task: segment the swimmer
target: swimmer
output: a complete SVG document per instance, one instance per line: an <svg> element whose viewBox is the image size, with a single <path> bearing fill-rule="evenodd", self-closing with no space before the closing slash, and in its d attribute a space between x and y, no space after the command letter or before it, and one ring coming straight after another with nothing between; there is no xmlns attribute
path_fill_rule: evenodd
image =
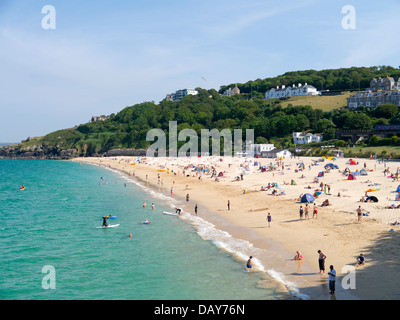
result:
<svg viewBox="0 0 400 320"><path fill-rule="evenodd" d="M253 268L252 263L252 258L254 257L250 256L247 262L246 267L248 270L249 271Z"/></svg>
<svg viewBox="0 0 400 320"><path fill-rule="evenodd" d="M130 232L129 237L130 238L134 237L133 236Z"/></svg>
<svg viewBox="0 0 400 320"><path fill-rule="evenodd" d="M152 205L152 210L155 210L155 206L153 202Z"/></svg>
<svg viewBox="0 0 400 320"><path fill-rule="evenodd" d="M143 208L147 207L146 206L146 202L143 202Z"/></svg>
<svg viewBox="0 0 400 320"><path fill-rule="evenodd" d="M145 221L141 222L145 224L150 224L151 222L152 221L148 221L146 218Z"/></svg>

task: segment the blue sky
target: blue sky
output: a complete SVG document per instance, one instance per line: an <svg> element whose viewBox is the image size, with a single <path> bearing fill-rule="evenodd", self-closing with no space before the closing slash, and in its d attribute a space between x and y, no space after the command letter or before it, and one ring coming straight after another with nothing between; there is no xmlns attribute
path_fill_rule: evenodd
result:
<svg viewBox="0 0 400 320"><path fill-rule="evenodd" d="M194 1L187 0L105 1L48 0L44 1L0 0L0 142L17 142L30 136L41 136L58 129L69 128L89 121L92 115L117 113L125 107L145 101L159 102L167 94L183 88L201 87L209 89L232 83L276 76L289 71L312 69L318 70L354 66L390 65L400 66L400 44L398 40L398 23L400 4L398 0L373 1L367 0L314 0L294 1L238 0ZM42 8L46 5L53 5L56 11L56 30L42 29ZM351 4L356 10L356 30L342 29L342 8Z"/></svg>

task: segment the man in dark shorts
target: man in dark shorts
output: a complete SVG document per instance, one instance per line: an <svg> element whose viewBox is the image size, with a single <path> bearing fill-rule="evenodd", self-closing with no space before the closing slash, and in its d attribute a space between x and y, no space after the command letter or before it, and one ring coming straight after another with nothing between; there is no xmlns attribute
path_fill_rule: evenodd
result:
<svg viewBox="0 0 400 320"><path fill-rule="evenodd" d="M319 271L320 269L319 273L321 274L325 274L325 261L326 257L324 253L321 252L321 250L318 250L319 257L318 261L319 265Z"/></svg>
<svg viewBox="0 0 400 320"><path fill-rule="evenodd" d="M300 216L300 220L304 219L303 218L303 215L304 211L301 205L299 211Z"/></svg>

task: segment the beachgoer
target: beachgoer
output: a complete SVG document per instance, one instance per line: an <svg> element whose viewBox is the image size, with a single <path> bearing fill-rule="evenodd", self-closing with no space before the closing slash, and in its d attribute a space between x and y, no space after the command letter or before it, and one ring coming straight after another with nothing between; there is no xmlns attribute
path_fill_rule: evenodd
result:
<svg viewBox="0 0 400 320"><path fill-rule="evenodd" d="M252 263L252 258L254 257L250 256L247 262L246 266L248 270L251 270L253 268Z"/></svg>
<svg viewBox="0 0 400 320"><path fill-rule="evenodd" d="M308 202L305 207L305 219L309 219L309 211Z"/></svg>
<svg viewBox="0 0 400 320"><path fill-rule="evenodd" d="M318 252L319 256L318 260L319 266L319 272L320 274L324 274L325 272L325 261L326 257L325 254L321 252L321 250L316 251Z"/></svg>
<svg viewBox="0 0 400 320"><path fill-rule="evenodd" d="M152 205L152 210L155 210L155 206L153 202Z"/></svg>
<svg viewBox="0 0 400 320"><path fill-rule="evenodd" d="M330 272L328 272L329 278L329 286L330 294L334 294L335 292L335 286L336 276L336 272L333 266L334 265L330 265Z"/></svg>
<svg viewBox="0 0 400 320"><path fill-rule="evenodd" d="M365 264L365 259L363 254L361 253L357 258L356 267L361 266Z"/></svg>
<svg viewBox="0 0 400 320"><path fill-rule="evenodd" d="M189 194L187 194L186 196L186 200L188 203L189 199Z"/></svg>
<svg viewBox="0 0 400 320"><path fill-rule="evenodd" d="M147 207L146 206L146 202L143 202L143 208Z"/></svg>
<svg viewBox="0 0 400 320"><path fill-rule="evenodd" d="M317 219L317 215L318 213L317 208L315 204L314 202L313 215L313 219L315 215L316 220Z"/></svg>
<svg viewBox="0 0 400 320"><path fill-rule="evenodd" d="M198 211L198 207L196 203L195 208L195 213L197 216Z"/></svg>
<svg viewBox="0 0 400 320"><path fill-rule="evenodd" d="M131 233L130 232L129 236L131 239L133 237Z"/></svg>
<svg viewBox="0 0 400 320"><path fill-rule="evenodd" d="M360 205L357 209L358 222L362 221L361 220L362 214L362 210Z"/></svg>
<svg viewBox="0 0 400 320"><path fill-rule="evenodd" d="M230 210L230 201L228 199L227 206L228 210Z"/></svg>
<svg viewBox="0 0 400 320"><path fill-rule="evenodd" d="M180 208L176 208L176 213L180 215L181 213L181 209Z"/></svg>
<svg viewBox="0 0 400 320"><path fill-rule="evenodd" d="M303 258L302 254L298 251L296 251L296 255L295 256L292 260L303 260Z"/></svg>
<svg viewBox="0 0 400 320"><path fill-rule="evenodd" d="M300 206L299 212L300 218L301 221L303 218L303 211L304 213L302 206Z"/></svg>
<svg viewBox="0 0 400 320"><path fill-rule="evenodd" d="M269 212L266 220L268 221L268 225L270 228L270 224L272 220L271 214Z"/></svg>

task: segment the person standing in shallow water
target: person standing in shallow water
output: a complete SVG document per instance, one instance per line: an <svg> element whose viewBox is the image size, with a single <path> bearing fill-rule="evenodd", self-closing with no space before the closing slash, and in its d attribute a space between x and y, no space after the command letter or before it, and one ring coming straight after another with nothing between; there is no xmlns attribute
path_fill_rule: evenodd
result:
<svg viewBox="0 0 400 320"><path fill-rule="evenodd" d="M196 203L195 208L195 213L197 216L198 211L198 207Z"/></svg>
<svg viewBox="0 0 400 320"><path fill-rule="evenodd" d="M336 272L333 266L334 265L330 265L330 272L328 272L329 278L329 286L330 294L334 294L335 292L336 273Z"/></svg>

